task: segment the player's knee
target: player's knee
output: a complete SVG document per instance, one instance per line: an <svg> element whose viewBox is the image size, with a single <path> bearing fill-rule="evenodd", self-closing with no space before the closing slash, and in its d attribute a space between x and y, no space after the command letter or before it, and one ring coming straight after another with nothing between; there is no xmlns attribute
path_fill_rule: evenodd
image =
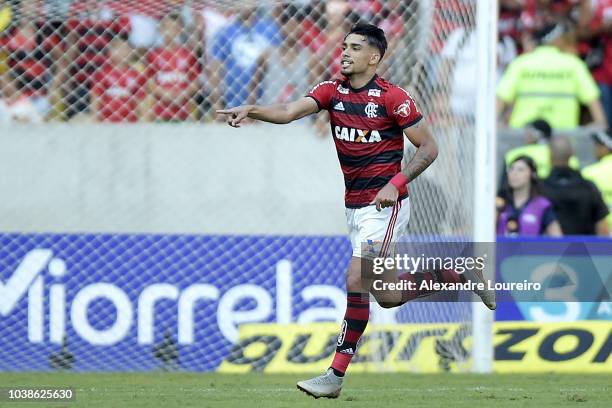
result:
<svg viewBox="0 0 612 408"><path fill-rule="evenodd" d="M348 293L349 292L361 292L363 289L363 285L362 283L361 276L357 276L349 274L347 277L346 285Z"/></svg>
<svg viewBox="0 0 612 408"><path fill-rule="evenodd" d="M348 270L346 280L347 290L352 292L361 291L364 289L364 283L362 278L360 265L358 260L353 259L350 264Z"/></svg>

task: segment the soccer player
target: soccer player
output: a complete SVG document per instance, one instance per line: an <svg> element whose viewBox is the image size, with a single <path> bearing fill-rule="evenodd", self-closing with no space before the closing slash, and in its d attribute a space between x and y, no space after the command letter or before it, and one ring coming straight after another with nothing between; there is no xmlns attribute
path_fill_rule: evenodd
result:
<svg viewBox="0 0 612 408"><path fill-rule="evenodd" d="M384 293L373 290L362 275L366 276L371 265L371 245L381 254L387 254L394 237L406 227L409 219L409 204L407 184L424 171L437 158L438 148L430 132L422 122L422 116L408 92L377 76L376 70L386 51L387 43L383 30L371 24L357 24L344 38L341 57L341 72L343 78L319 83L307 95L293 102L266 106L248 105L216 111L227 116L229 126L238 127L244 118L250 118L278 124L284 124L325 109L329 111L332 131L346 185L345 200L347 221L353 252L347 274L347 308L333 361L330 367L323 375L297 383L297 388L312 396L334 398L340 394L344 375L369 320L369 291L383 307L396 307L414 298L431 294L417 291ZM461 277L453 271L437 271L417 274L402 274L399 279L417 281L448 282L483 281L482 275L464 273ZM405 169L401 169L404 147L404 134L417 149ZM476 292L490 309L495 309L495 300L493 291Z"/></svg>

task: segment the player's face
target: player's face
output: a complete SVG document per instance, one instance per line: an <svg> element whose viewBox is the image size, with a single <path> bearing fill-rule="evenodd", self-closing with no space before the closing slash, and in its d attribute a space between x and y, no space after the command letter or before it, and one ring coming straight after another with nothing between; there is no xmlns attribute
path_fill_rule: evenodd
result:
<svg viewBox="0 0 612 408"><path fill-rule="evenodd" d="M515 189L523 188L530 185L531 170L527 164L524 161L520 160L515 162L509 167L508 172L508 183L511 188Z"/></svg>
<svg viewBox="0 0 612 408"><path fill-rule="evenodd" d="M350 34L345 39L342 46L341 63L341 73L346 76L366 72L369 67L378 63L379 57L379 53L377 49L368 44L367 38L365 36L357 34Z"/></svg>

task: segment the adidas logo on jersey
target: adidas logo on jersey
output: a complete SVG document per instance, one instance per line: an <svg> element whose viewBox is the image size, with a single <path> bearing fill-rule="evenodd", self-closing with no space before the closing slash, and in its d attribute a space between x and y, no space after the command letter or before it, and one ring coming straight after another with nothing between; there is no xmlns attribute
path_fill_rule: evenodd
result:
<svg viewBox="0 0 612 408"><path fill-rule="evenodd" d="M345 109L342 102L337 103L334 107L334 110L343 111L345 111Z"/></svg>
<svg viewBox="0 0 612 408"><path fill-rule="evenodd" d="M368 96L380 97L381 93L380 89L369 89L368 92Z"/></svg>
<svg viewBox="0 0 612 408"><path fill-rule="evenodd" d="M334 134L337 139L346 141L362 143L373 143L382 141L379 131L375 130L365 130L350 128L339 126L334 126Z"/></svg>

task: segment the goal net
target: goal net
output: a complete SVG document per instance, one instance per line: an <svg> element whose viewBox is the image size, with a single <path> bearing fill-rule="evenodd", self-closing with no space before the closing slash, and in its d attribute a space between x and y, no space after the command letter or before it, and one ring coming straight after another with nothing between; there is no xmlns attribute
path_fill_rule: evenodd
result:
<svg viewBox="0 0 612 408"><path fill-rule="evenodd" d="M362 20L383 27L390 45L377 73L411 93L441 147L437 161L411 185L411 221L402 241L473 240L476 185L477 175L476 136L477 76L479 59L476 0L304 1L142 0L19 0L2 2L0 13L0 161L6 180L0 234L0 370L182 370L271 371L320 369L329 362L339 325L314 323L340 321L345 309L344 274L350 255L342 208L342 182L324 113L278 128L249 122L236 132L221 123L214 110L249 103L267 104L290 101L305 94L315 83L339 76L341 40L353 24ZM363 370L466 371L471 368L472 303L449 303L432 299L389 311L375 307L358 366ZM415 148L406 146L407 161Z"/></svg>

